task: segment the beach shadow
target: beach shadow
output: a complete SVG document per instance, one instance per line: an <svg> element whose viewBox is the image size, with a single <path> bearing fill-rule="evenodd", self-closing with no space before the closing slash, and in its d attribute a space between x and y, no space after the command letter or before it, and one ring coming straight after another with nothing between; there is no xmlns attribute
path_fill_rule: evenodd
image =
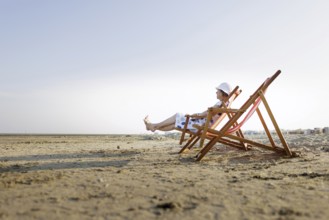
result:
<svg viewBox="0 0 329 220"><path fill-rule="evenodd" d="M85 169L92 168L115 167L122 167L126 165L130 162L129 157L135 156L141 152L124 150L125 151L98 151L86 153L79 153L57 154L32 155L18 156L0 157L0 173L9 172L23 172L41 170L50 170L73 169ZM10 163L7 166L7 162ZM13 162L18 162L14 164Z"/></svg>
<svg viewBox="0 0 329 220"><path fill-rule="evenodd" d="M243 164L264 163L271 163L271 164L287 159L291 159L291 158L279 153L270 151L261 151L254 149L247 151L240 150L234 148L227 147L223 148L214 148L210 150L206 157L201 160L208 162L212 161L216 161L219 163L225 162L225 164ZM192 150L188 152L180 155L177 153L171 153L174 154L179 155L180 162L187 163L196 162L196 158L195 156L198 150Z"/></svg>
<svg viewBox="0 0 329 220"><path fill-rule="evenodd" d="M194 165L197 161L196 162L196 157L192 155L189 156L191 157L179 157L179 161L182 163L194 163Z"/></svg>
<svg viewBox="0 0 329 220"><path fill-rule="evenodd" d="M49 170L55 170L76 169L82 169L97 168L114 167L118 168L126 166L130 161L131 160L117 160L115 161L91 161L75 162L77 161L70 162L44 163L40 164L38 163L16 164L10 166L4 167L0 167L0 173L13 172L21 172Z"/></svg>
<svg viewBox="0 0 329 220"><path fill-rule="evenodd" d="M273 152L265 152L267 153L261 152L244 152L244 153L240 155L235 155L237 154L231 155L228 159L228 163L235 164L240 164L259 163L268 163L268 162L272 163L286 158L284 155Z"/></svg>
<svg viewBox="0 0 329 220"><path fill-rule="evenodd" d="M48 160L61 159L88 158L113 157L131 156L135 155L140 154L140 152L134 151L94 151L96 152L82 153L77 153L57 154L40 154L34 155L14 156L0 157L0 162L17 161L37 161Z"/></svg>

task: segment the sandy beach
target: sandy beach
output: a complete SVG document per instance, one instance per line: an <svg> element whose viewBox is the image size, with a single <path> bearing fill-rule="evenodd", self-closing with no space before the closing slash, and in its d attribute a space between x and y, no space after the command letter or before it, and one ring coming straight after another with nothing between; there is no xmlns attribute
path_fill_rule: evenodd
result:
<svg viewBox="0 0 329 220"><path fill-rule="evenodd" d="M67 136L63 135L53 136L8 136L4 135L0 136L0 219L329 219L329 135L322 134L316 135L285 135L292 150L298 151L300 156L292 158L283 157L272 152L255 148L249 151L242 151L218 144L201 162L194 162L194 151L181 155L177 154L180 148L177 138L151 135ZM264 136L256 135L252 139L262 140Z"/></svg>

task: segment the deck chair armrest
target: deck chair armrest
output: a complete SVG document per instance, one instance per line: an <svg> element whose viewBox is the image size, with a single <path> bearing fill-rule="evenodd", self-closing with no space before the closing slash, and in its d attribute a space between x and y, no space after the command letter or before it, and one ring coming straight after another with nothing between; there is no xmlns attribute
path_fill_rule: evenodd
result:
<svg viewBox="0 0 329 220"><path fill-rule="evenodd" d="M187 117L196 119L205 118L208 116L200 116L192 115L186 114L188 115L184 115Z"/></svg>
<svg viewBox="0 0 329 220"><path fill-rule="evenodd" d="M210 107L209 109L208 107L208 111L212 113L212 114L225 113L235 113L242 112L244 111L240 109L236 109L228 108L227 109L223 108Z"/></svg>

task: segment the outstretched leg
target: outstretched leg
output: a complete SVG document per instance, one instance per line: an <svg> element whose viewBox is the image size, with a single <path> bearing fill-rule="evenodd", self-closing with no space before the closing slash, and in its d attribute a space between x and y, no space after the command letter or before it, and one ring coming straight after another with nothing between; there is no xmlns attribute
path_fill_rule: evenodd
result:
<svg viewBox="0 0 329 220"><path fill-rule="evenodd" d="M146 129L151 131L153 132L157 130L162 131L170 131L174 129L175 127L176 118L176 114L172 116L161 122L157 123L151 123L148 118L148 116L147 115L144 119L144 122L146 126Z"/></svg>

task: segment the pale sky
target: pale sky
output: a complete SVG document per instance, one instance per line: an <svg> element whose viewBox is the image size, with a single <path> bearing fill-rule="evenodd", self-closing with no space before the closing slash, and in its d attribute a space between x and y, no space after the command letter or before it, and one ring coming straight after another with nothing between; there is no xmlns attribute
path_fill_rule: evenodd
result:
<svg viewBox="0 0 329 220"><path fill-rule="evenodd" d="M202 112L217 102L215 87L222 82L229 82L232 86L239 85L243 92L232 106L236 108L240 107L265 79L279 69L283 72L268 89L267 98L279 125L283 129L313 128L329 126L328 104L329 94L327 90L329 66L329 1L325 0L186 0L94 0L0 0L0 133L46 133L133 134L147 133L142 119L148 114L152 122L157 122L178 112L191 113ZM256 113L245 126L245 129L261 129Z"/></svg>

